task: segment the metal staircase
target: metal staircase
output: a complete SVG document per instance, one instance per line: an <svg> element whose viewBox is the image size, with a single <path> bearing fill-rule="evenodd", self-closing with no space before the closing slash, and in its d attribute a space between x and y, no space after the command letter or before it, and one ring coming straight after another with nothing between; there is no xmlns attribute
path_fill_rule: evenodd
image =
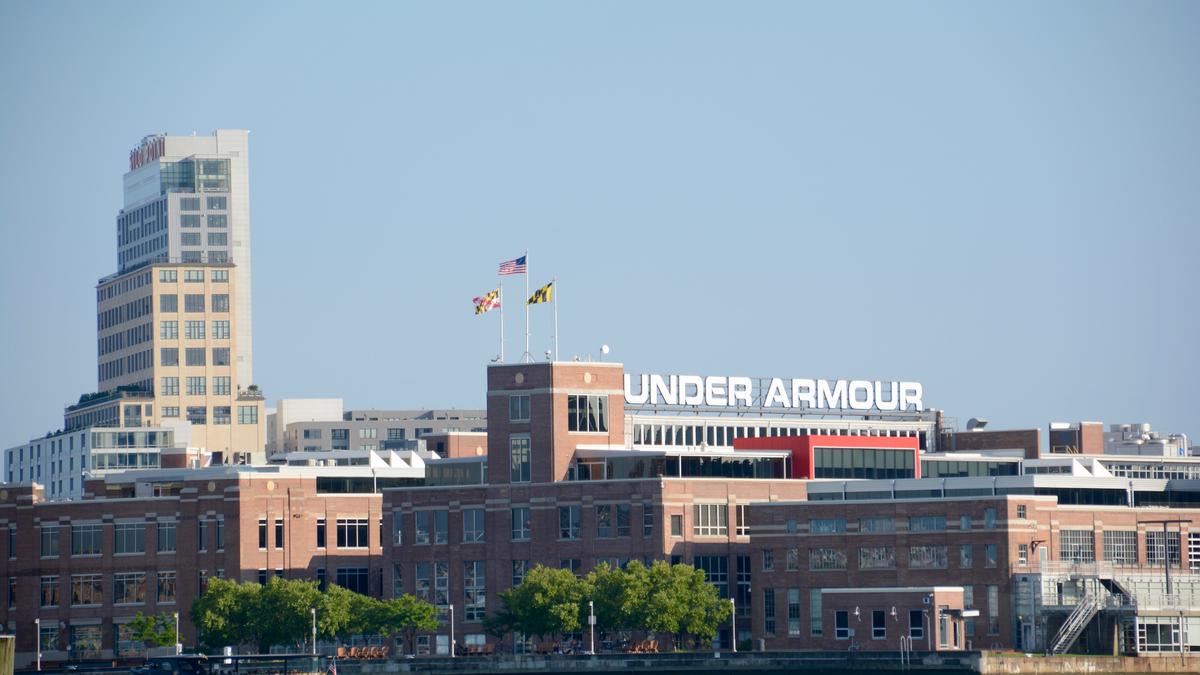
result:
<svg viewBox="0 0 1200 675"><path fill-rule="evenodd" d="M1049 654L1064 654L1078 638L1085 628L1102 608L1102 604L1095 594L1087 593L1064 622L1050 644Z"/></svg>

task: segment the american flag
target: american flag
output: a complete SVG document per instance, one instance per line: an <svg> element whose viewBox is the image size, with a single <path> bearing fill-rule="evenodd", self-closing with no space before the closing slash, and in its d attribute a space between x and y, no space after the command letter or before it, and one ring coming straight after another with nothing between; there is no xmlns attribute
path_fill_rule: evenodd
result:
<svg viewBox="0 0 1200 675"><path fill-rule="evenodd" d="M526 274L526 256L524 255L513 260L502 262L499 266L498 275Z"/></svg>

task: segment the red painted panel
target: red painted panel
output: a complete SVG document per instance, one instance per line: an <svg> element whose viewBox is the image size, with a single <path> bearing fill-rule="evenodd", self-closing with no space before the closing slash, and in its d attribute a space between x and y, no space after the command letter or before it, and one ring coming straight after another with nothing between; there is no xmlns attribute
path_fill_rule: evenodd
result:
<svg viewBox="0 0 1200 675"><path fill-rule="evenodd" d="M920 477L919 447L918 438L914 437L832 436L828 435L797 435L793 436L775 436L734 439L734 450L789 450L792 456L791 467L792 475L788 478L803 479L813 479L815 471L814 466L814 448L819 447L850 448L886 448L911 449L914 456L915 477Z"/></svg>

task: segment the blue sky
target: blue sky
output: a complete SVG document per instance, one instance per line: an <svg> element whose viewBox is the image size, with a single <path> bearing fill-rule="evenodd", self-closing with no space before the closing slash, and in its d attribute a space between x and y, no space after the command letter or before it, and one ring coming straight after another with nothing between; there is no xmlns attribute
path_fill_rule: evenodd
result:
<svg viewBox="0 0 1200 675"><path fill-rule="evenodd" d="M7 255L0 269L1 444L8 447L61 426L61 407L96 387L94 283L116 269L115 225L128 151L148 132L207 133L218 127L251 129L256 378L269 397L340 396L352 407L482 406L485 364L497 351L496 317L472 315L470 298L494 286L496 264L529 249L533 285L558 277L562 354L595 354L603 342L633 372L921 380L928 403L959 419L986 416L995 428L1041 426L1053 420L1145 421L1197 437L1200 177L1200 4L1187 2L839 3L220 3L0 2L0 216ZM543 306L534 312L534 352L551 346L551 313ZM519 353L521 331L514 284L509 291L509 357Z"/></svg>

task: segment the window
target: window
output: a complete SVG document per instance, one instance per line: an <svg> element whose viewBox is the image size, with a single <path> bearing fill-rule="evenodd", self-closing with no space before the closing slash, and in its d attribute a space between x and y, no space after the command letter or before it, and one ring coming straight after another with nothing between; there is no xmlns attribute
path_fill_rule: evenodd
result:
<svg viewBox="0 0 1200 675"><path fill-rule="evenodd" d="M135 573L114 573L113 578L113 604L144 604L146 599L146 576L144 572Z"/></svg>
<svg viewBox="0 0 1200 675"><path fill-rule="evenodd" d="M728 532L727 521L727 504L695 504L693 508L694 521L693 526L693 535L698 536L727 536Z"/></svg>
<svg viewBox="0 0 1200 675"><path fill-rule="evenodd" d="M326 521L323 517L316 520L316 548L326 548Z"/></svg>
<svg viewBox="0 0 1200 675"><path fill-rule="evenodd" d="M369 544L369 533L368 520L364 518L356 518L354 519L338 519L336 524L337 530L337 548L367 548Z"/></svg>
<svg viewBox="0 0 1200 675"><path fill-rule="evenodd" d="M444 544L448 542L448 511L445 510L433 511L433 540L435 544Z"/></svg>
<svg viewBox="0 0 1200 675"><path fill-rule="evenodd" d="M203 321L187 320L189 321L185 321L185 339L204 339L205 335L205 326Z"/></svg>
<svg viewBox="0 0 1200 675"><path fill-rule="evenodd" d="M185 312L192 313L203 313L205 310L205 296L202 294L185 294L185 304L184 302ZM201 271L200 281L203 281L203 275Z"/></svg>
<svg viewBox="0 0 1200 675"><path fill-rule="evenodd" d="M179 418L179 406L163 406L161 409L163 417L170 418Z"/></svg>
<svg viewBox="0 0 1200 675"><path fill-rule="evenodd" d="M1018 544L1018 564L1024 565L1028 564L1028 544Z"/></svg>
<svg viewBox="0 0 1200 675"><path fill-rule="evenodd" d="M177 366L179 362L178 348L170 347L172 348L160 348L160 365L165 366Z"/></svg>
<svg viewBox="0 0 1200 675"><path fill-rule="evenodd" d="M1103 530L1104 560L1121 565L1136 565L1138 561L1137 531Z"/></svg>
<svg viewBox="0 0 1200 675"><path fill-rule="evenodd" d="M177 282L177 270L171 269L162 269L159 274L160 282Z"/></svg>
<svg viewBox="0 0 1200 675"><path fill-rule="evenodd" d="M214 339L229 339L230 335L230 320L216 320L212 322L212 332L211 337Z"/></svg>
<svg viewBox="0 0 1200 675"><path fill-rule="evenodd" d="M227 215L219 214L210 214L207 218L209 228L226 228L228 225L228 219Z"/></svg>
<svg viewBox="0 0 1200 675"><path fill-rule="evenodd" d="M581 506L559 506L559 526L560 530L559 535L559 539L578 539L580 534Z"/></svg>
<svg viewBox="0 0 1200 675"><path fill-rule="evenodd" d="M909 552L909 569L945 569L947 566L947 547L943 545L941 546L911 546Z"/></svg>
<svg viewBox="0 0 1200 675"><path fill-rule="evenodd" d="M160 339L178 339L178 321L175 320L160 321Z"/></svg>
<svg viewBox="0 0 1200 675"><path fill-rule="evenodd" d="M799 570L800 564L799 565L800 555L799 549L795 547L792 547L785 550L785 567L787 571L795 571Z"/></svg>
<svg viewBox="0 0 1200 675"><path fill-rule="evenodd" d="M266 519L258 519L258 548L264 551L267 547L267 523Z"/></svg>
<svg viewBox="0 0 1200 675"><path fill-rule="evenodd" d="M847 610L835 610L835 638L840 640L849 639L850 635L849 622L848 618L849 614Z"/></svg>
<svg viewBox="0 0 1200 675"><path fill-rule="evenodd" d="M886 616L884 610L872 610L872 639L881 640L886 638Z"/></svg>
<svg viewBox="0 0 1200 675"><path fill-rule="evenodd" d="M196 232L184 232L180 234L181 241L181 245L186 246L199 246L201 243L200 233ZM182 227L191 227L190 223ZM198 218L198 216L191 216L191 218ZM184 218L189 218L189 216L184 216Z"/></svg>
<svg viewBox="0 0 1200 675"><path fill-rule="evenodd" d="M987 585L987 595L988 635L998 635L1000 631L999 612L998 585Z"/></svg>
<svg viewBox="0 0 1200 675"><path fill-rule="evenodd" d="M509 422L527 422L531 420L530 403L530 396L527 394L515 394L509 396Z"/></svg>
<svg viewBox="0 0 1200 675"><path fill-rule="evenodd" d="M197 377L186 377L186 393L189 395L204 395L206 392L206 378L201 376Z"/></svg>
<svg viewBox="0 0 1200 675"><path fill-rule="evenodd" d="M98 605L103 603L101 574L80 574L71 576L71 606Z"/></svg>
<svg viewBox="0 0 1200 675"><path fill-rule="evenodd" d="M336 584L351 591L365 595L369 593L369 572L367 567L339 567L336 571Z"/></svg>
<svg viewBox="0 0 1200 675"><path fill-rule="evenodd" d="M764 588L763 593L763 600L764 634L773 636L776 630L775 601L775 592L773 588ZM797 591L796 603L797 605L797 614L799 613L799 605L798 589L788 589ZM797 615L796 625L798 635L799 629L799 618ZM790 626L790 615L789 617L789 628Z"/></svg>
<svg viewBox="0 0 1200 675"><path fill-rule="evenodd" d="M735 533L736 536L749 536L748 513L748 505L744 504L737 504L735 507L735 524L736 528Z"/></svg>
<svg viewBox="0 0 1200 675"><path fill-rule="evenodd" d="M209 246L225 246L228 242L228 236L226 232L209 232L207 236L207 241ZM210 215L210 224L212 219Z"/></svg>
<svg viewBox="0 0 1200 675"><path fill-rule="evenodd" d="M229 395L231 390L231 376L216 376L212 378L212 393L215 395Z"/></svg>
<svg viewBox="0 0 1200 675"><path fill-rule="evenodd" d="M206 365L205 350L204 348L185 348L185 364L188 366L202 366Z"/></svg>
<svg viewBox="0 0 1200 675"><path fill-rule="evenodd" d="M207 539L208 521L204 518L200 518L197 522L197 551L207 551Z"/></svg>
<svg viewBox="0 0 1200 675"><path fill-rule="evenodd" d="M485 510L482 508L467 508L462 511L463 517L463 541L468 543L473 542L480 542L484 541L485 531Z"/></svg>
<svg viewBox="0 0 1200 675"><path fill-rule="evenodd" d="M787 594L788 636L799 636L801 631L800 616L801 612L800 601L800 588L788 588Z"/></svg>
<svg viewBox="0 0 1200 675"><path fill-rule="evenodd" d="M924 619L923 610L909 610L909 636L911 639L918 640L924 639Z"/></svg>
<svg viewBox="0 0 1200 675"><path fill-rule="evenodd" d="M568 432L608 432L608 404L607 397L600 396L568 395Z"/></svg>
<svg viewBox="0 0 1200 675"><path fill-rule="evenodd" d="M225 525L223 517L220 517L215 520L215 529L216 549L220 551L224 550L225 539L224 530L224 525ZM218 570L218 577L222 579L221 570Z"/></svg>
<svg viewBox="0 0 1200 675"><path fill-rule="evenodd" d="M964 515L960 517L960 530L965 531L970 531L972 528L972 520L970 516Z"/></svg>
<svg viewBox="0 0 1200 675"><path fill-rule="evenodd" d="M814 636L819 636L823 634L822 601L821 589L810 589L810 633Z"/></svg>
<svg viewBox="0 0 1200 675"><path fill-rule="evenodd" d="M859 570L867 570L895 569L895 553L893 547L861 547L859 550Z"/></svg>
<svg viewBox="0 0 1200 675"><path fill-rule="evenodd" d="M810 550L810 570L845 570L847 563L847 557L844 549L830 548L814 548Z"/></svg>
<svg viewBox="0 0 1200 675"><path fill-rule="evenodd" d="M984 513L985 529L991 530L996 528L996 509L993 507L986 508Z"/></svg>
<svg viewBox="0 0 1200 675"><path fill-rule="evenodd" d="M204 279L204 275L203 270L185 270L185 283L203 283Z"/></svg>
<svg viewBox="0 0 1200 675"><path fill-rule="evenodd" d="M360 428L358 431L358 435L359 439L377 439L377 429L373 428Z"/></svg>
<svg viewBox="0 0 1200 675"><path fill-rule="evenodd" d="M512 560L512 586L515 587L523 583L525 576L530 568L529 560Z"/></svg>
<svg viewBox="0 0 1200 675"><path fill-rule="evenodd" d="M1017 505L1017 519L1025 519L1027 516L1027 509L1026 505Z"/></svg>
<svg viewBox="0 0 1200 675"><path fill-rule="evenodd" d="M258 424L258 407L254 405L238 405L238 424Z"/></svg>
<svg viewBox="0 0 1200 675"><path fill-rule="evenodd" d="M274 522L274 545L276 549L282 549L284 546L284 530L283 519L277 518Z"/></svg>
<svg viewBox="0 0 1200 675"><path fill-rule="evenodd" d="M470 622L478 622L484 620L486 605L486 567L484 561L465 561L464 566L464 620Z"/></svg>
<svg viewBox="0 0 1200 675"><path fill-rule="evenodd" d="M762 552L762 571L773 571L774 567L773 568L774 553L772 549L764 549Z"/></svg>
<svg viewBox="0 0 1200 675"><path fill-rule="evenodd" d="M985 544L985 568L995 568L998 564L998 548L997 544Z"/></svg>
<svg viewBox="0 0 1200 675"><path fill-rule="evenodd" d="M59 546L60 526L56 525L42 525L40 529L40 553L41 557L57 557L59 554Z"/></svg>
<svg viewBox="0 0 1200 675"><path fill-rule="evenodd" d="M87 555L100 555L102 551L102 526L99 524L73 525L71 527L72 549L72 555L76 556Z"/></svg>
<svg viewBox="0 0 1200 675"><path fill-rule="evenodd" d="M175 294L160 294L160 306L159 311L163 313L174 313L178 312L178 296Z"/></svg>
<svg viewBox="0 0 1200 675"><path fill-rule="evenodd" d="M946 518L943 516L913 516L909 518L909 531L914 532L940 532L946 530Z"/></svg>
<svg viewBox="0 0 1200 675"><path fill-rule="evenodd" d="M676 537L683 537L683 519L682 515L674 514L670 516L671 536Z"/></svg>
<svg viewBox="0 0 1200 675"><path fill-rule="evenodd" d="M212 365L217 366L226 366L230 365L230 349L227 347L214 347L212 350Z"/></svg>
<svg viewBox="0 0 1200 675"><path fill-rule="evenodd" d="M200 210L200 199L197 197L185 197L180 199L180 210L185 211L196 211Z"/></svg>
<svg viewBox="0 0 1200 675"><path fill-rule="evenodd" d="M179 395L179 378L174 376L169 377L161 377L161 395L174 396Z"/></svg>
<svg viewBox="0 0 1200 675"><path fill-rule="evenodd" d="M531 511L530 507L515 507L511 509L511 528L513 541L525 541L530 539L531 535Z"/></svg>
<svg viewBox="0 0 1200 675"><path fill-rule="evenodd" d="M653 536L654 526L654 508L652 503L647 502L642 505L643 520L642 527L642 533L643 537L649 537Z"/></svg>
<svg viewBox="0 0 1200 675"><path fill-rule="evenodd" d="M228 270L212 270L211 275L211 282L228 282L229 278L229 274Z"/></svg>
<svg viewBox="0 0 1200 675"><path fill-rule="evenodd" d="M695 568L704 571L706 582L714 586L717 590L719 597L724 598L729 598L728 577L728 558L724 556L708 556L700 555L694 557L693 563Z"/></svg>
<svg viewBox="0 0 1200 675"><path fill-rule="evenodd" d="M1162 530L1146 530L1146 565L1160 567L1164 566L1163 534ZM1175 566L1180 564L1180 531L1171 531L1166 533L1166 552L1168 564Z"/></svg>
<svg viewBox="0 0 1200 675"><path fill-rule="evenodd" d="M415 529L414 544L427 544L431 543L431 514L434 512L428 511L418 511L414 513Z"/></svg>
<svg viewBox="0 0 1200 675"><path fill-rule="evenodd" d="M833 534L846 532L846 519L842 518L835 518L831 519L812 519L810 522L810 534Z"/></svg>
<svg viewBox="0 0 1200 675"><path fill-rule="evenodd" d="M188 406L186 409L187 421L192 424L205 425L207 424L207 409L203 406Z"/></svg>
<svg viewBox="0 0 1200 675"><path fill-rule="evenodd" d="M55 575L40 577L39 594L39 607L54 607L58 606L60 602L59 583L59 577Z"/></svg>
<svg viewBox="0 0 1200 675"><path fill-rule="evenodd" d="M860 531L874 533L890 533L895 532L895 519L891 517L872 517L870 518L864 518L860 520Z"/></svg>
<svg viewBox="0 0 1200 675"><path fill-rule="evenodd" d="M123 554L144 553L146 548L146 523L116 523L114 527L114 554Z"/></svg>
<svg viewBox="0 0 1200 675"><path fill-rule="evenodd" d="M967 569L972 567L973 563L973 545L968 544L960 546L960 568Z"/></svg>
<svg viewBox="0 0 1200 675"><path fill-rule="evenodd" d="M1065 529L1060 531L1060 546L1059 550L1060 560L1079 563L1095 561L1094 535L1092 530L1069 530Z"/></svg>
<svg viewBox="0 0 1200 675"><path fill-rule="evenodd" d="M163 603L171 603L175 602L175 572L160 572L158 575L157 592L158 602Z"/></svg>
<svg viewBox="0 0 1200 675"><path fill-rule="evenodd" d="M630 506L626 504L602 504L595 507L596 517L596 536L604 538L619 537L628 537L630 533Z"/></svg>
<svg viewBox="0 0 1200 675"><path fill-rule="evenodd" d="M531 478L530 451L530 440L528 436L516 436L510 438L510 482L516 483L521 482L529 482Z"/></svg>

